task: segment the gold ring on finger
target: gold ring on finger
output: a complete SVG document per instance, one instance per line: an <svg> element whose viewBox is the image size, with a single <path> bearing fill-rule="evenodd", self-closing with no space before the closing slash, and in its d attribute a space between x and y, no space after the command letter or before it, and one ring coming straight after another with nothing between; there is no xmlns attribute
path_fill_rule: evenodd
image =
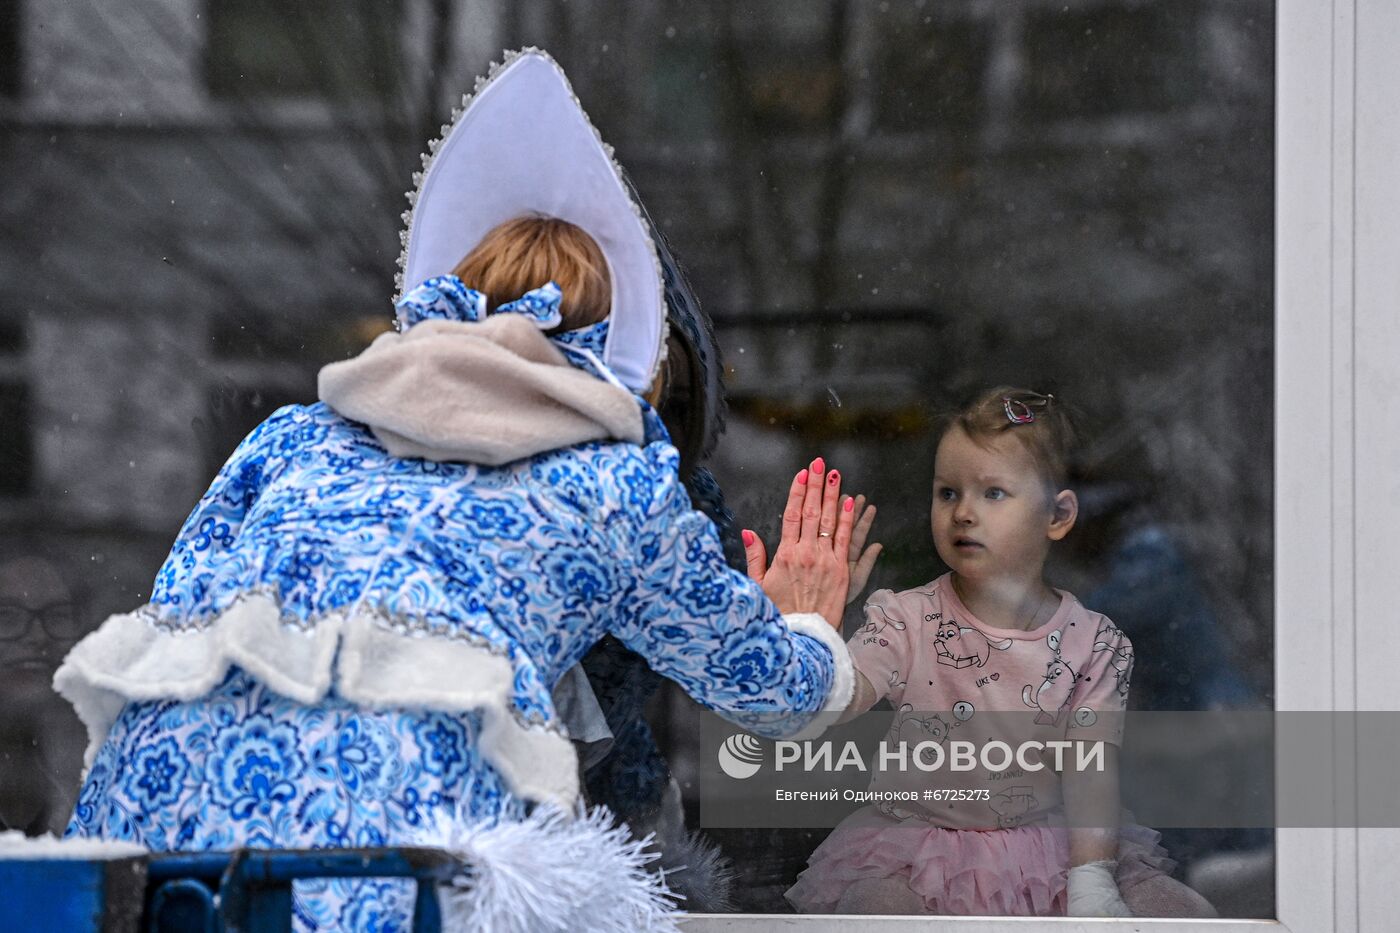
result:
<svg viewBox="0 0 1400 933"><path fill-rule="evenodd" d="M822 531L819 533L819 537L832 537L832 532Z"/></svg>

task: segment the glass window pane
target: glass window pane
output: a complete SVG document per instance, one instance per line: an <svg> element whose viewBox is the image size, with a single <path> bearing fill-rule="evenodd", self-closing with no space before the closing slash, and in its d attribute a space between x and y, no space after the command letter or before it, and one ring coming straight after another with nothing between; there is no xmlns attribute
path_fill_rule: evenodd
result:
<svg viewBox="0 0 1400 933"><path fill-rule="evenodd" d="M21 53L22 5L21 0L0 0L0 97L14 97L19 94L22 78L22 64Z"/></svg>
<svg viewBox="0 0 1400 933"><path fill-rule="evenodd" d="M206 70L209 92L220 98L312 96L348 101L362 96L386 98L395 88L399 69L398 29L402 19L402 3L397 0L385 2L317 0L284 3L273 0L215 0L207 6L208 28Z"/></svg>
<svg viewBox="0 0 1400 933"><path fill-rule="evenodd" d="M20 497L33 493L33 450L30 406L27 387L24 383L0 381L0 423L5 424L5 443L0 446L0 496Z"/></svg>
<svg viewBox="0 0 1400 933"><path fill-rule="evenodd" d="M404 191L452 96L489 62L461 49L538 44L555 53L688 274L722 354L726 431L707 458L704 393L714 374L673 345L669 395L660 408L685 459L712 471L713 484L691 477L693 500L724 517L732 561L741 527L776 545L783 492L796 469L820 454L879 507L873 535L884 551L845 621L845 637L857 637L870 592L919 588L953 568L934 546L932 473L942 417L978 391L1002 384L1030 387L1080 411L1081 436L1065 464L1080 507L1074 529L1051 549L1045 577L1115 623L1133 642L1104 676L1132 673L1132 712L1273 708L1273 178L1273 3L1012 2L522 2L446 3L214 0L199 21L209 113L163 112L168 88L152 81L140 131L108 122L4 114L0 269L15 324L0 323L0 660L5 662L0 767L30 778L0 803L3 826L62 831L75 804L83 734L47 685L62 652L106 617L141 605L181 523L240 438L281 404L314 401L319 367L359 352L388 327ZM706 714L678 688L633 666L617 754L585 783L645 829L700 830L735 870L732 888L696 890L690 903L764 913L792 913L786 894L833 827L704 826L700 798L719 751L707 743ZM1270 831L1161 826L1162 842L1187 881L1228 917L1274 916ZM0 2L0 95L19 88L20 4ZM303 96L350 105L317 112L315 128L263 119ZM401 102L390 125L367 127L352 110ZM112 50L76 34L63 48L101 63ZM1003 659L993 647L976 669L990 679ZM152 41L194 42L177 31L146 30ZM434 39L412 57L399 51L412 37ZM987 778L1009 800L1016 782ZM871 716L894 718L888 698Z"/></svg>

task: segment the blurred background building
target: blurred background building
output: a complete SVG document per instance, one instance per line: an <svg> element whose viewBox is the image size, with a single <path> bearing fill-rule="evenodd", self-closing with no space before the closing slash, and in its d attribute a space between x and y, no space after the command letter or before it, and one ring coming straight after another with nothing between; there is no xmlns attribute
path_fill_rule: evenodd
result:
<svg viewBox="0 0 1400 933"><path fill-rule="evenodd" d="M1138 646L1135 707L1184 709L1271 703L1273 590L1273 5L1267 0L811 0L653 0L0 0L0 662L6 671L0 809L7 826L62 828L76 788L81 739L43 687L62 648L110 614L140 605L181 521L238 439L276 406L313 399L316 369L355 352L388 325L403 196L424 144L500 49L537 44L554 54L664 228L719 330L731 408L728 434L712 464L741 523L773 538L786 479L820 453L881 506L876 535L887 549L871 585L905 588L941 572L927 533L932 425L938 413L977 389L1006 381L1056 393L1084 410L1089 439L1078 467L1086 516L1055 568L1056 581L1115 618ZM787 836L724 839L752 869L750 906L771 906L816 839ZM657 699L654 721L680 778L694 757L689 701L671 692Z"/></svg>

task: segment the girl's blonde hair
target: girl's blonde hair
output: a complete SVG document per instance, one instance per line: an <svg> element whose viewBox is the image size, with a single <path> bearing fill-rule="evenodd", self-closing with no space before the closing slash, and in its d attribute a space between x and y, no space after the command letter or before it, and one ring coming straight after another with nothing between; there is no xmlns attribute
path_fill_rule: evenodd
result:
<svg viewBox="0 0 1400 933"><path fill-rule="evenodd" d="M988 440L1009 431L1025 446L1047 484L1056 490L1067 488L1072 457L1078 441L1075 415L1063 401L1054 396L1012 386L999 386L981 394L969 404L943 421L936 442L954 427L960 428L975 442Z"/></svg>
<svg viewBox="0 0 1400 933"><path fill-rule="evenodd" d="M563 292L561 311L563 321L557 331L573 330L607 319L611 303L611 278L604 255L592 237L574 224L558 218L540 215L520 217L501 223L488 232L476 247L451 271L468 286L488 296L489 311L553 280Z"/></svg>

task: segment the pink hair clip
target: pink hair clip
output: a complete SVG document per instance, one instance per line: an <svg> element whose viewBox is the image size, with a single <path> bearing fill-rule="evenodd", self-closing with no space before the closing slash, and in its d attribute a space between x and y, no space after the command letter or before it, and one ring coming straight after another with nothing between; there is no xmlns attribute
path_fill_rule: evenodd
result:
<svg viewBox="0 0 1400 933"><path fill-rule="evenodd" d="M1009 396L1003 396L1003 402L1004 410L1011 424L1029 424L1035 422L1035 415L1025 403L1014 399Z"/></svg>
<svg viewBox="0 0 1400 933"><path fill-rule="evenodd" d="M1036 419L1036 415L1031 407L1031 403L1041 408L1048 408L1054 396L1049 394L1039 397L1037 393L1030 393L1038 396L1028 401L1003 395L1003 407L1008 420L1013 424L1032 424Z"/></svg>

